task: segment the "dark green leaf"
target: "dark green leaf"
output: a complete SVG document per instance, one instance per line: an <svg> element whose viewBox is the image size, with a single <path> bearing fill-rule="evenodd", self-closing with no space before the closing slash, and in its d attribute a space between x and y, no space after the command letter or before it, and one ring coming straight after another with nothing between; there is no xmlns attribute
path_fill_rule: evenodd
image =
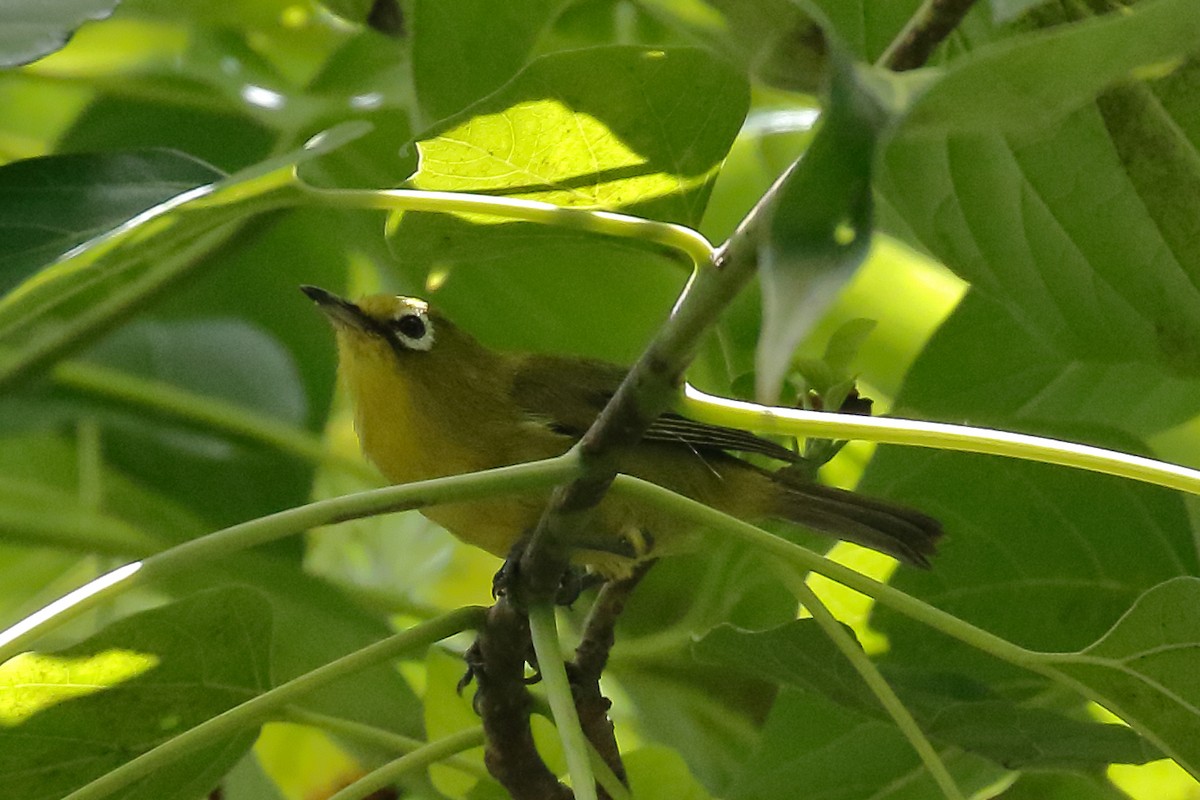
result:
<svg viewBox="0 0 1200 800"><path fill-rule="evenodd" d="M902 569L892 584L946 611L1023 646L1053 652L1077 650L1102 635L1144 590L1166 579L1196 572L1196 558L1187 517L1179 496L1166 490L1074 470L992 457L887 448L877 452L862 485L870 493L899 497L940 519L947 530L930 573ZM943 670L966 673L997 688L1026 694L1042 680L957 646L920 624L879 607L873 624L889 636L892 648L888 658L906 666L925 667L934 659Z"/></svg>
<svg viewBox="0 0 1200 800"><path fill-rule="evenodd" d="M1200 6L1190 0L1149 0L1130 6L1121 6L1104 15L1000 40L949 63L944 74L919 97L901 127L904 135L940 135L948 131L992 132L1042 128L1089 102L1096 94L1138 69L1180 58L1192 52L1200 38Z"/></svg>
<svg viewBox="0 0 1200 800"><path fill-rule="evenodd" d="M437 121L460 111L500 87L515 75L528 60L539 37L566 4L564 0L514 0L500 4L483 0L416 0L410 4L412 40L412 78L422 110L430 121Z"/></svg>
<svg viewBox="0 0 1200 800"><path fill-rule="evenodd" d="M803 797L807 800L858 800L863 797L884 800L927 800L941 793L924 769L911 745L893 725L867 718L812 693L783 689L766 722L758 744L730 787L721 794L734 800L775 800L786 797ZM967 796L1002 779L1005 772L985 759L953 750L940 754L957 783Z"/></svg>
<svg viewBox="0 0 1200 800"><path fill-rule="evenodd" d="M983 685L962 676L929 671L928 665L921 673L883 669L885 677L924 730L934 740L987 758L1006 769L1035 768L1099 768L1111 763L1144 763L1161 755L1127 727L1079 721L1045 708L1020 706L993 693ZM888 723L890 718L854 668L812 620L800 620L763 632L747 632L727 625L716 628L695 645L698 657L795 688L818 693L853 712Z"/></svg>
<svg viewBox="0 0 1200 800"><path fill-rule="evenodd" d="M758 255L763 301L763 327L756 358L756 392L760 400L770 401L776 398L796 347L867 254L873 225L871 179L876 140L890 115L880 99L861 82L852 63L835 54L833 83L827 112L808 151L780 181L766 211Z"/></svg>
<svg viewBox="0 0 1200 800"><path fill-rule="evenodd" d="M100 20L109 16L121 0L57 0L53 4L33 0L8 0L0 11L0 67L9 67L31 62L62 48L69 40L77 28L91 20Z"/></svg>
<svg viewBox="0 0 1200 800"><path fill-rule="evenodd" d="M133 223L112 230L75 249L0 300L0 385L7 384L84 343L86 339L122 320L129 311L194 269L219 245L226 243L242 222L254 214L297 202L290 175L293 164L328 151L363 133L361 126L348 124L311 141L305 148L265 162L204 189L178 195L141 213Z"/></svg>
<svg viewBox="0 0 1200 800"><path fill-rule="evenodd" d="M102 96L86 108L63 135L57 146L66 151L106 151L133 148L175 150L206 162L225 172L242 170L270 156L277 137L267 126L256 120L232 100L210 89L198 88L189 83L174 87L168 82L164 92L195 93L205 100L194 103L168 103L118 96Z"/></svg>
<svg viewBox="0 0 1200 800"><path fill-rule="evenodd" d="M0 666L0 684L4 724L0 731L0 762L6 776L3 797L54 800L193 726L270 688L269 656L272 624L270 610L260 593L240 587L209 590L173 604L122 619L81 644L53 653L24 653ZM130 799L194 798L209 791L250 746L258 732L249 730L188 755L141 781L123 796Z"/></svg>
<svg viewBox="0 0 1200 800"><path fill-rule="evenodd" d="M185 154L166 150L50 156L20 161L0 167L0 294L8 291L35 271L80 244L150 208L187 191L222 179L223 173Z"/></svg>
<svg viewBox="0 0 1200 800"><path fill-rule="evenodd" d="M1045 660L1087 688L1091 696L1156 742L1162 750L1193 775L1200 774L1200 739L1196 735L1200 721L1200 672L1196 668L1200 654L1200 618L1195 613L1200 604L1200 578L1188 576L1164 582L1143 594L1109 632L1079 653L1049 657Z"/></svg>

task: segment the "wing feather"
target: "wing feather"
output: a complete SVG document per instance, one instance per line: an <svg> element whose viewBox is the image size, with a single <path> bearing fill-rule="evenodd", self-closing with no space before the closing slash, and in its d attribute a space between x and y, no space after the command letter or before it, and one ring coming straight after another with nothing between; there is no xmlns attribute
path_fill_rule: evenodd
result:
<svg viewBox="0 0 1200 800"><path fill-rule="evenodd" d="M534 419L546 422L556 432L578 438L584 434L613 395L627 372L627 368L601 361L555 356L533 355L524 358L514 372L513 399ZM702 423L668 412L654 421L644 436L646 440L680 444L694 450L710 450L760 454L780 461L795 462L800 458L793 450L744 430Z"/></svg>

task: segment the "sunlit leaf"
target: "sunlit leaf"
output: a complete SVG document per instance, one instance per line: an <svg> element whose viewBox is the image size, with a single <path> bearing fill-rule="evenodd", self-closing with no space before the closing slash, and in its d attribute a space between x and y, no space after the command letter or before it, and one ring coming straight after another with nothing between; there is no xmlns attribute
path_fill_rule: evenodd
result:
<svg viewBox="0 0 1200 800"><path fill-rule="evenodd" d="M660 219L696 224L714 176L744 116L748 100L746 83L724 63L697 49L648 50L634 47L609 47L557 53L537 59L501 89L430 132L418 142L421 166L411 180L415 188L490 193L538 200L567 206L613 210L636 207Z"/></svg>
<svg viewBox="0 0 1200 800"><path fill-rule="evenodd" d="M0 729L0 764L5 772L5 796L50 800L61 796L231 706L248 700L270 687L271 613L260 593L238 587L209 590L179 602L122 619L80 644L53 654L22 654L3 665L0 694L7 722ZM257 732L245 731L181 759L137 784L122 797L152 800L205 794L250 746Z"/></svg>
<svg viewBox="0 0 1200 800"><path fill-rule="evenodd" d="M630 789L642 800L709 800L712 796L693 776L682 758L674 751L665 747L644 747L623 754L623 762L628 776Z"/></svg>

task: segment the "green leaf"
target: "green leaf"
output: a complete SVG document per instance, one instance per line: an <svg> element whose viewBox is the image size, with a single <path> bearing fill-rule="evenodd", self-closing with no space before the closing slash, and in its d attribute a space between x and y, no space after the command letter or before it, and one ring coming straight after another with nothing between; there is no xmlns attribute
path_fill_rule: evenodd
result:
<svg viewBox="0 0 1200 800"><path fill-rule="evenodd" d="M1110 361L1068 349L1018 318L1020 310L1005 306L977 291L970 291L934 336L909 372L903 396L905 406L930 419L954 419L968 416L976 423L1012 427L1044 428L1050 425L1081 434L1115 428L1142 441L1186 422L1200 412L1200 379L1175 375L1156 363L1139 360Z"/></svg>
<svg viewBox="0 0 1200 800"><path fill-rule="evenodd" d="M784 688L769 715L757 745L728 789L721 794L731 800L772 800L785 797L802 797L813 800L847 800L851 798L877 798L889 800L924 800L941 795L934 781L925 773L912 746L893 725L869 719L844 708L819 695ZM968 796L1003 779L1006 773L985 759L952 749L940 754L958 785Z"/></svg>
<svg viewBox="0 0 1200 800"><path fill-rule="evenodd" d="M1004 800L1129 800L1129 795L1121 791L1102 776L1060 772L1030 772L1022 775L1002 796Z"/></svg>
<svg viewBox="0 0 1200 800"><path fill-rule="evenodd" d="M221 800L287 800L280 788L266 774L255 752L251 750L228 772L221 782Z"/></svg>
<svg viewBox="0 0 1200 800"><path fill-rule="evenodd" d="M1072 651L1085 646L1108 629L1144 590L1171 577L1196 572L1196 554L1181 498L1167 490L1065 468L983 456L886 448L878 451L861 483L865 492L902 499L941 520L946 530L931 572L903 569L892 580L893 585L950 613L1024 647L1053 652ZM967 649L957 647L924 626L878 607L871 623L890 637L889 661L916 668L927 667L935 653L939 669L968 674L1001 690L1025 695L1042 681Z"/></svg>
<svg viewBox="0 0 1200 800"><path fill-rule="evenodd" d="M422 110L428 119L437 121L460 111L503 85L526 64L538 39L566 4L565 0L519 0L498 4L484 0L416 0L410 4L412 79Z"/></svg>
<svg viewBox="0 0 1200 800"><path fill-rule="evenodd" d="M1190 0L1149 0L1096 17L1004 39L950 62L945 71L916 101L900 128L904 135L936 135L951 131L987 133L1042 128L1090 101L1096 94L1138 69L1177 59L1191 53L1200 39L1200 6Z"/></svg>
<svg viewBox="0 0 1200 800"><path fill-rule="evenodd" d="M766 628L794 618L797 604L772 570L763 570L758 555L738 543L713 540L701 558L664 558L639 585L622 615L607 674L617 680L639 714L638 728L646 740L670 747L684 758L699 781L711 792L719 792L740 769L757 739L757 722L765 716L773 702L774 688L757 678L731 672L728 668L698 662L690 653L693 639L721 622L731 621L743 627Z"/></svg>
<svg viewBox="0 0 1200 800"><path fill-rule="evenodd" d="M10 67L28 63L61 49L70 39L77 28L91 20L102 20L110 15L121 0L58 0L53 3L36 2L36 0L8 0L0 14L0 67Z"/></svg>
<svg viewBox="0 0 1200 800"><path fill-rule="evenodd" d="M700 50L647 51L639 48L614 47L559 53L536 60L510 84L449 122L418 145L422 161L413 183L423 189L500 193L568 205L625 210L667 220L696 224L713 178L743 118L747 100L745 84L729 67ZM671 304L685 277L679 259L636 241L590 235L553 226L516 223L486 224L450 215L405 213L390 234L396 258L413 271L418 293L437 290L436 304L491 345L519 349L553 349L631 363ZM616 307L626 323L613 330L611 323ZM604 338L591 333L600 327L611 330ZM510 324L514 316L526 320L520 327Z"/></svg>
<svg viewBox="0 0 1200 800"><path fill-rule="evenodd" d="M252 214L297 202L290 177L293 164L327 151L362 133L361 127L349 125L312 140L308 146L211 185L178 195L139 214L134 221L111 230L66 254L0 300L0 386L8 384L82 344L97 333L118 323L133 309L198 267L217 246L228 241L240 224Z"/></svg>
<svg viewBox="0 0 1200 800"><path fill-rule="evenodd" d="M886 150L879 186L890 213L884 215L910 242L931 252L983 294L998 302L1042 347L1068 354L1071 359L1108 364L1136 361L1170 377L1189 378L1200 375L1200 255L1191 221L1200 216L1200 162L1194 142L1200 140L1200 121L1187 105L1155 105L1153 98L1170 98L1193 82L1200 68L1191 62L1185 69L1144 87L1114 92L1036 135L1007 138L992 133L897 141Z"/></svg>
<svg viewBox="0 0 1200 800"><path fill-rule="evenodd" d="M901 672L884 668L884 675L927 735L945 746L952 746L987 758L1006 769L1051 768L1100 768L1110 763L1142 763L1162 756L1126 726L1079 721L1045 708L1022 706L1004 699L964 676L916 671ZM723 624L696 643L697 657L792 687L818 693L858 714L890 723L890 719L860 676L812 620L797 620L767 631L748 632Z"/></svg>
<svg viewBox="0 0 1200 800"><path fill-rule="evenodd" d="M1044 660L1087 688L1091 696L1157 743L1170 756L1194 776L1200 775L1200 739L1195 735L1200 723L1200 672L1195 668L1200 651L1200 619L1195 612L1200 605L1200 578L1184 576L1163 583L1145 592L1103 637L1079 653L1048 656Z"/></svg>
<svg viewBox="0 0 1200 800"><path fill-rule="evenodd" d="M44 265L71 249L148 209L184 192L222 179L222 172L184 154L167 150L138 151L50 156L17 161L0 169L0 293L6 292Z"/></svg>
<svg viewBox="0 0 1200 800"><path fill-rule="evenodd" d="M557 53L535 60L509 84L431 131L417 143L421 165L412 179L414 188L499 194L574 207L614 210L632 209L661 220L697 225L717 170L744 117L748 101L746 82L725 64L700 49L648 50L634 47L604 47Z"/></svg>
<svg viewBox="0 0 1200 800"><path fill-rule="evenodd" d="M51 436L23 435L0 438L0 515L5 539L14 542L128 557L155 551L167 543L183 541L204 532L203 526L192 516L107 465L92 479L103 486L103 502L89 502L80 485L80 457L72 445Z"/></svg>
<svg viewBox="0 0 1200 800"><path fill-rule="evenodd" d="M240 587L209 590L178 602L122 619L80 644L54 653L24 653L0 666L0 708L4 717L0 734L0 763L6 776L4 797L56 799L187 729L266 690L271 684L268 663L271 635L271 613L260 593ZM258 732L249 730L186 757L143 779L124 798L189 798L207 793L251 745Z"/></svg>
<svg viewBox="0 0 1200 800"><path fill-rule="evenodd" d="M664 747L645 746L621 755L628 776L630 789L639 800L708 800L712 797L692 775L683 759L674 751Z"/></svg>
<svg viewBox="0 0 1200 800"><path fill-rule="evenodd" d="M77 116L57 144L60 149L67 151L105 151L129 149L143 150L166 149L188 154L225 172L241 170L268 158L278 146L276 134L218 89L195 89L193 84L175 79L159 90L165 92L179 91L185 87L205 98L195 103L173 103L116 95L102 95ZM236 89L244 88L240 82Z"/></svg>
<svg viewBox="0 0 1200 800"><path fill-rule="evenodd" d="M391 243L404 269L413 273L414 293L423 294L462 326L491 346L509 349L580 354L621 363L633 363L673 303L688 276L680 260L627 239L587 235L547 225L528 224L476 225L452 215L406 214ZM621 309L621 325L613 327L614 309ZM607 335L598 338L594 332L604 329Z"/></svg>
<svg viewBox="0 0 1200 800"><path fill-rule="evenodd" d="M781 179L764 214L765 227L758 249L763 306L763 326L756 357L756 395L766 403L776 398L796 347L864 259L868 251L873 223L870 184L877 137L890 113L844 57L835 55L833 85L822 125L807 152Z"/></svg>

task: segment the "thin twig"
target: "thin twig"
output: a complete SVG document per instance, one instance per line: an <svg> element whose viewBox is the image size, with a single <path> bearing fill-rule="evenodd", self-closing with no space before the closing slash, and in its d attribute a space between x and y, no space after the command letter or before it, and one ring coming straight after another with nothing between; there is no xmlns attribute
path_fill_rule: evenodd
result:
<svg viewBox="0 0 1200 800"><path fill-rule="evenodd" d="M974 4L976 0L926 0L880 57L877 64L898 72L919 68L926 63L934 50L958 25Z"/></svg>
<svg viewBox="0 0 1200 800"><path fill-rule="evenodd" d="M599 681L615 639L615 625L631 593L655 562L647 561L639 565L629 578L605 583L590 611L584 626L584 633L569 669L573 694L582 729L596 751L622 783L628 786L628 780L616 741L613 725L607 714L612 702L601 692Z"/></svg>

